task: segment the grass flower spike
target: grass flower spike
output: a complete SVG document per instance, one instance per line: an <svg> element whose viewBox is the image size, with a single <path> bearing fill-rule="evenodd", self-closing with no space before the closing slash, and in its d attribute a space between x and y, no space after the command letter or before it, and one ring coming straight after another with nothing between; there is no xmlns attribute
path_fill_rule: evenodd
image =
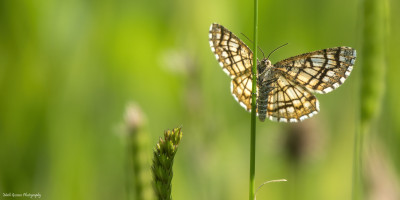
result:
<svg viewBox="0 0 400 200"><path fill-rule="evenodd" d="M172 169L173 165L174 157L177 151L179 143L182 137L181 127L171 130L167 130L164 134L164 138L160 138L160 139L153 151L154 155L153 156L152 172L153 176L153 186L157 199L161 200L168 200L172 199L171 194L171 183L173 176L173 171Z"/></svg>

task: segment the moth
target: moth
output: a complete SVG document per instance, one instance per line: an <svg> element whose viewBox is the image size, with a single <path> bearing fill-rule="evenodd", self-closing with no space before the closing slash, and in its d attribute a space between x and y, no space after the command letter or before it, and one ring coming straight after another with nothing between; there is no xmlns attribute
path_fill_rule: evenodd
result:
<svg viewBox="0 0 400 200"><path fill-rule="evenodd" d="M267 118L273 121L284 122L298 122L311 117L319 112L319 100L311 93L328 93L334 90L344 83L352 71L356 56L356 50L350 47L340 46L306 53L285 59L274 64L272 64L268 57L261 60L257 60L257 114L261 122ZM249 47L235 35L230 31L221 25L215 23L210 26L209 35L209 41L212 51L223 70L231 79L231 92L240 105L248 111L251 111L252 79L253 53Z"/></svg>

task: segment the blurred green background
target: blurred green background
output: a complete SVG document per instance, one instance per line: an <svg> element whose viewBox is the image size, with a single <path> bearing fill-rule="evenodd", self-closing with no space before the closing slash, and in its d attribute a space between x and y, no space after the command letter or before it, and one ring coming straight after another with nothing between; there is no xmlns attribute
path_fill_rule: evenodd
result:
<svg viewBox="0 0 400 200"><path fill-rule="evenodd" d="M0 191L1 199L9 199L2 193L40 193L44 199L126 199L125 141L121 135L126 105L135 101L146 115L148 139L148 160L150 164L152 149L164 130L183 125L184 136L175 159L172 195L174 199L248 199L250 114L240 107L229 92L230 79L220 68L209 47L208 32L211 23L218 22L238 35L242 32L251 38L253 33L253 2L234 0L172 1L154 0L100 0L96 1L2 0L0 4ZM288 182L267 184L257 195L257 199L323 199L328 200L351 199L354 134L358 117L358 88L360 63L356 62L353 72L345 84L332 93L317 96L320 102L321 112L311 119L299 124L286 124L267 121L257 125L256 168L256 186L268 180L286 178ZM361 1L352 0L320 1L305 0L271 1L259 1L259 45L266 53L285 43L289 45L277 51L271 58L272 62L309 51L338 46L350 46L359 50L362 46L361 31L363 26L361 16ZM366 139L364 164L368 199L399 199L400 155L400 92L398 80L400 73L400 22L400 1L387 1L387 31L387 63L384 94L380 114ZM358 59L364 55L358 50Z"/></svg>

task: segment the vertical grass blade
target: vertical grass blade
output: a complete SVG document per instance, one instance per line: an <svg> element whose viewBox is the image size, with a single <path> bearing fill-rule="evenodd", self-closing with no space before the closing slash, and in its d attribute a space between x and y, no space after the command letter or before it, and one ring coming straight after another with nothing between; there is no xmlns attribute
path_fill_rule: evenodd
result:
<svg viewBox="0 0 400 200"><path fill-rule="evenodd" d="M256 105L257 73L257 54L258 32L258 0L254 0L254 38L253 55L252 78L252 96L251 119L251 128L250 151L250 172L249 195L249 200L254 200L255 194L255 149L256 143L255 145L256 133Z"/></svg>
<svg viewBox="0 0 400 200"><path fill-rule="evenodd" d="M126 166L126 170L127 176L126 180L127 200L135 199L140 200L152 199L151 187L150 183L151 181L148 175L150 173L149 168L149 163L147 159L147 155L148 139L149 134L146 130L147 125L145 116L138 105L132 102L126 109L125 118L125 123L127 131L126 144L127 151Z"/></svg>
<svg viewBox="0 0 400 200"><path fill-rule="evenodd" d="M362 40L362 45L359 68L361 70L360 97L360 107L359 126L355 136L354 155L353 182L353 191L352 200L358 200L365 199L363 188L362 164L363 148L363 140L370 131L371 126L378 115L380 110L384 89L384 78L386 62L385 57L385 33L386 29L385 24L385 1L377 0L364 0L362 3L362 17L363 21Z"/></svg>

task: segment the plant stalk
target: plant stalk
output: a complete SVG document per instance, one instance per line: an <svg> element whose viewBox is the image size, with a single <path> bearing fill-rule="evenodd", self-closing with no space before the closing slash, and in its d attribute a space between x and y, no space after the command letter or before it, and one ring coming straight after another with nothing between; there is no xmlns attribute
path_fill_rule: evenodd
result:
<svg viewBox="0 0 400 200"><path fill-rule="evenodd" d="M251 129L250 152L250 172L249 195L249 200L254 200L255 198L255 149L256 143L255 145L256 133L256 114L257 80L257 54L258 32L258 0L254 0L254 38L253 55L252 78L252 95L251 118Z"/></svg>
<svg viewBox="0 0 400 200"><path fill-rule="evenodd" d="M363 154L364 138L367 138L370 133L371 135L371 129L379 114L382 103L383 95L385 88L385 70L386 66L385 43L385 29L386 31L385 22L385 1L377 0L364 0L362 3L362 19L363 23L362 36L362 45L360 61L361 65L360 69L361 73L360 88L360 113L355 137L353 177L352 200L361 200L366 199L365 188L363 181Z"/></svg>

